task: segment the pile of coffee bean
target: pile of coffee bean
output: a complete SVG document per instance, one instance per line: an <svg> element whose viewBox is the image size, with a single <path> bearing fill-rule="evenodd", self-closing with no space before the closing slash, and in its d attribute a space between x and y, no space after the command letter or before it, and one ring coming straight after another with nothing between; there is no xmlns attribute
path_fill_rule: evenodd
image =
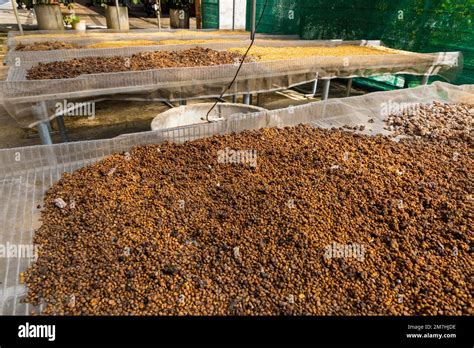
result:
<svg viewBox="0 0 474 348"><path fill-rule="evenodd" d="M271 128L213 137L180 144L170 143L134 147L129 153L117 154L65 176L48 190L42 215L42 225L33 238L40 247L38 260L23 275L29 289L26 301L45 304L44 314L75 315L455 315L472 315L472 267L473 213L472 176L474 165L471 148L466 142L438 143L421 139L407 139L396 142L381 136L371 137L337 129L326 130L303 125L284 129Z"/></svg>
<svg viewBox="0 0 474 348"><path fill-rule="evenodd" d="M406 107L401 108L400 112L390 115L385 121L387 125L387 129L393 131L395 135L401 135L420 136L438 141L457 140L462 140L467 141L473 144L474 110L474 105L461 103L457 104L444 103L436 101L430 104L411 104Z"/></svg>
<svg viewBox="0 0 474 348"><path fill-rule="evenodd" d="M18 44L15 49L17 51L43 51L56 50L73 49L78 49L84 47L81 45L70 43L58 41L47 41L45 42L38 42L31 44Z"/></svg>
<svg viewBox="0 0 474 348"><path fill-rule="evenodd" d="M244 56L235 52L219 51L211 49L199 47L177 51L166 51L144 52L137 53L129 57L120 56L104 57L94 57L76 58L69 60L44 63L39 63L27 71L27 80L55 79L74 78L86 74L109 73L115 72L149 70L154 69L181 67L188 67L207 66L238 63ZM249 57L245 61L250 61L253 59Z"/></svg>

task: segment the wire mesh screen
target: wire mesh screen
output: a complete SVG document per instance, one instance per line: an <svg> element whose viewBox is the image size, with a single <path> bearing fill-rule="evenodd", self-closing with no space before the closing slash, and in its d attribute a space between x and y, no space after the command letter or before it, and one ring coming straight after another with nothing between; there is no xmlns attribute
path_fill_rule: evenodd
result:
<svg viewBox="0 0 474 348"><path fill-rule="evenodd" d="M25 52L30 55L30 59L19 66L11 66L8 73L7 81L0 83L0 100L3 100L8 113L22 125L30 127L55 117L54 108L57 101L90 99L120 94L123 100L132 95L145 95L156 100L171 101L198 98L212 98L219 97L224 89L233 78L239 64L175 68L80 75L75 78L43 80L27 80L27 71L39 60L50 60L50 56L39 53ZM232 95L248 93L259 93L280 90L313 81L317 78L325 79L339 77L345 78L386 74L441 75L450 81L462 67L462 56L457 52L422 54L387 49L378 47L379 42L362 41L350 42L330 41L307 41L303 44L299 41L267 41L265 45L276 47L324 46L329 47L347 44L369 45L383 54L332 56L314 56L299 58L252 62L244 64L235 83L226 95ZM135 48L101 49L100 54L121 56L126 57L138 51L152 50L152 48ZM85 57L91 54L99 54L92 50L66 50L52 59L67 59L80 52ZM230 43L219 43L211 47L220 50L229 49ZM46 102L46 112L37 112L37 102Z"/></svg>
<svg viewBox="0 0 474 348"><path fill-rule="evenodd" d="M62 31L37 31L23 35L18 32L10 31L8 37L7 45L9 49L14 50L19 44L32 44L41 42L58 41L78 45L87 45L105 42L109 42L141 40L154 41L158 44L164 40L207 40L218 39L223 40L227 39L242 40L248 39L250 34L244 31L218 30L181 30L177 29L173 30L139 29L134 29L127 32L119 32L112 30L89 30L85 33L81 32L70 31L66 32ZM299 35L285 35L259 34L255 37L263 39L298 39Z"/></svg>
<svg viewBox="0 0 474 348"><path fill-rule="evenodd" d="M250 43L248 36L242 37L237 41L233 38L228 38L229 42L221 42L195 43L186 43L186 40L179 40L183 43L157 45L149 45L145 46L135 45L131 41L130 46L106 48L81 48L63 49L43 51L22 51L10 50L5 57L5 64L17 67L30 68L34 63L60 61L76 58L89 57L130 56L139 52L183 50L195 47L201 47L219 50L241 47L248 47ZM344 41L338 40L291 40L256 38L255 43L256 46L272 47L285 47L289 46L304 47L320 46L327 47L332 47L345 45L366 46L381 46L380 40L348 40ZM227 40L226 38L221 40Z"/></svg>
<svg viewBox="0 0 474 348"><path fill-rule="evenodd" d="M158 131L124 135L113 139L28 147L0 150L0 187L2 198L0 205L0 242L2 246L15 245L32 246L34 232L40 225L40 211L45 193L63 174L99 161L108 155L127 151L133 146L171 141L182 142L210 136L266 127L278 127L291 126L303 123L326 128L363 124L367 127L362 132L369 134L388 133L383 128L383 120L385 116L381 112L384 103L424 103L433 101L474 103L474 86L456 86L438 82L433 85L398 91L372 93L367 95L342 99L334 99L290 108L246 114L236 114L223 121L176 128ZM34 261L34 257L0 257L0 313L4 315L12 314L17 315L28 314L42 310L21 302L27 290L21 280L21 273ZM374 123L368 123L368 119L374 119Z"/></svg>

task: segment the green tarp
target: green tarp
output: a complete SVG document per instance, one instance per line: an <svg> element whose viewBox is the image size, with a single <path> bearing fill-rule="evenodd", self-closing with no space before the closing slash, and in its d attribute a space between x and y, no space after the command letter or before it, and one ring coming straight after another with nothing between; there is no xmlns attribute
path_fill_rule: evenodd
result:
<svg viewBox="0 0 474 348"><path fill-rule="evenodd" d="M461 51L464 57L464 69L454 82L458 84L474 84L474 0L313 0L268 0L267 8L257 31L262 33L285 34L293 34L298 33L304 39L380 39L388 46L395 48L420 52ZM251 1L247 1L247 29L250 29L250 12ZM261 12L265 0L257 0L257 18Z"/></svg>
<svg viewBox="0 0 474 348"><path fill-rule="evenodd" d="M263 15L257 32L273 34L287 34L285 35L299 34L300 28L300 12L302 8L300 0L268 0L264 15ZM246 30L250 31L251 21L251 4L253 3L249 0L247 2ZM259 19L263 9L264 1L257 1L256 14L257 12L257 20Z"/></svg>
<svg viewBox="0 0 474 348"><path fill-rule="evenodd" d="M201 4L202 26L203 29L219 29L219 0L202 0Z"/></svg>

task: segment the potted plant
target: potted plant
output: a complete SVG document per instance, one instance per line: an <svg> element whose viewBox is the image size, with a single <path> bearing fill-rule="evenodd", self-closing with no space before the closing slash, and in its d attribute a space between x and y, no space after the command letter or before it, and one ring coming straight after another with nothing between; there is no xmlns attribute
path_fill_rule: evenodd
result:
<svg viewBox="0 0 474 348"><path fill-rule="evenodd" d="M85 31L86 29L86 21L84 20L80 20L78 16L77 19L78 19L77 21L72 23L72 29L74 30L81 31Z"/></svg>
<svg viewBox="0 0 474 348"><path fill-rule="evenodd" d="M60 7L60 3L69 3L72 1L56 0L30 0L25 2L25 5L30 8L33 7L38 25L39 30L64 30L64 25L63 18Z"/></svg>
<svg viewBox="0 0 474 348"><path fill-rule="evenodd" d="M85 20L81 20L79 19L81 18L73 13L65 17L64 18L64 23L67 25L71 25L72 29L75 30L79 30L83 31L86 30L86 22Z"/></svg>
<svg viewBox="0 0 474 348"><path fill-rule="evenodd" d="M105 12L107 27L109 29L113 29L118 30L125 31L129 30L128 9L128 4L139 4L141 0L118 0L119 7L117 8L115 0L97 0L93 2L96 6L98 4L105 8Z"/></svg>
<svg viewBox="0 0 474 348"><path fill-rule="evenodd" d="M170 24L171 28L177 28L190 29L190 23L189 14L191 6L194 4L194 0L166 0L169 7L170 20Z"/></svg>

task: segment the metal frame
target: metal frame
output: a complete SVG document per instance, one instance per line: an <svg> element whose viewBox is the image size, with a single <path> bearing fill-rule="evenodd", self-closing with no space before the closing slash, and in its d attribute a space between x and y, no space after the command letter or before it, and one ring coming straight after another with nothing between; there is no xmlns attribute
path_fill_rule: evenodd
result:
<svg viewBox="0 0 474 348"><path fill-rule="evenodd" d="M250 105L252 104L252 94L244 94L243 97L243 104Z"/></svg>
<svg viewBox="0 0 474 348"><path fill-rule="evenodd" d="M111 139L81 141L73 144L58 144L51 146L32 146L8 149L0 149L0 155L2 178L1 182L3 198L1 203L0 236L4 243L10 241L20 244L32 244L34 232L40 225L37 225L40 211L36 206L43 203L44 193L66 172L70 172L98 161L107 156L127 150L132 146L156 143L177 138L180 142L206 136L207 129L210 135L223 134L255 127L256 123L242 123L237 118L231 127L224 127L219 121L209 124L175 128L164 131L138 133ZM20 298L25 295L26 288L19 281L19 274L25 270L30 262L20 258L4 258L5 262L0 264L0 290L4 295L0 297L0 315L20 315L31 314L32 309L41 314L41 308L34 308L31 304L21 303ZM437 86L417 87L412 89L414 93L409 101L423 102L437 100L447 102L459 102L473 88L454 86L442 87L448 84L436 82ZM320 113L310 112L306 114L314 116L310 121L319 126L332 127L335 122L331 117L326 124L320 117ZM376 92L380 102L391 100L399 91L391 92ZM328 115L332 113L334 105L326 103ZM373 98L366 95L354 97L361 101L367 98ZM14 156L21 153L22 161L16 161ZM343 118L338 125L343 126L347 120ZM287 114L289 110L281 110L276 113ZM461 90L467 91L461 95L456 93ZM263 122L257 127L264 127L267 123ZM301 108L310 108L313 106L309 105ZM346 106L352 105L350 100ZM6 297L6 289L10 290Z"/></svg>
<svg viewBox="0 0 474 348"><path fill-rule="evenodd" d="M331 79L325 79L324 78L323 83L322 100L327 100L329 98L329 94L330 84Z"/></svg>
<svg viewBox="0 0 474 348"><path fill-rule="evenodd" d="M9 101L16 104L36 102L38 105L38 120L42 120L37 126L39 134L43 144L51 144L52 142L48 127L50 127L49 122L43 121L49 119L49 115L47 115L46 102L56 99L63 94L51 94L43 94L32 96L21 96L13 98L9 98ZM113 87L101 89L100 92L102 96L110 94L120 95L121 94L132 94L138 91L143 92L147 90L140 86L123 86L121 87ZM98 89L90 91L73 90L64 94L64 98L71 99L78 99L89 98L97 95ZM322 100L328 100L330 91L330 82L331 78L344 78L344 76L336 76L322 79ZM67 131L62 117L57 122L62 141L68 141ZM428 85L429 77L436 74L438 65L431 67L423 76L422 84ZM243 95L243 104L252 105L252 91L240 91ZM319 72L315 72L311 93L314 97L317 91L319 80ZM345 77L348 79L347 84L347 91L346 96L350 96L352 87L352 77ZM174 107L169 100L159 100L163 103L170 107ZM261 97L259 92L256 99L257 106L261 104ZM187 101L183 99L179 101L179 105L186 105ZM237 95L232 95L232 102L237 102ZM285 88L275 88L267 91L273 91L287 89ZM201 98L197 96L188 98L188 100ZM153 86L150 90L157 88ZM6 82L16 82L15 80ZM52 115L57 117L58 115Z"/></svg>

